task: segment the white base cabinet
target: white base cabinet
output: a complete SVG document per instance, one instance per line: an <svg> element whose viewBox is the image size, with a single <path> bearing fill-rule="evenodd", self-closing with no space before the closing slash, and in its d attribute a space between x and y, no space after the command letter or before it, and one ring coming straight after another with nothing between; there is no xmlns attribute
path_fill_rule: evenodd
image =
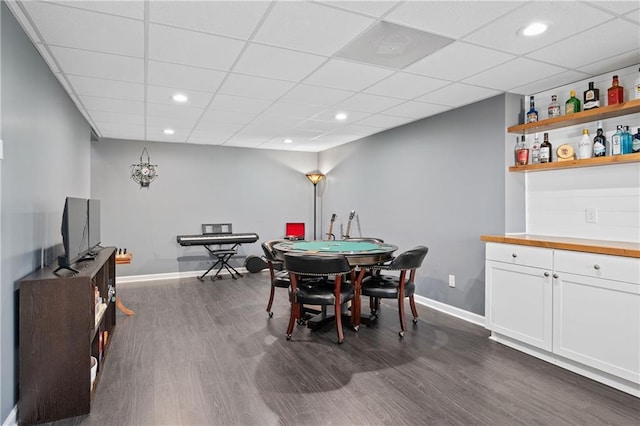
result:
<svg viewBox="0 0 640 426"><path fill-rule="evenodd" d="M640 259L497 243L486 243L486 327L492 331L492 339L639 397L640 397Z"/></svg>

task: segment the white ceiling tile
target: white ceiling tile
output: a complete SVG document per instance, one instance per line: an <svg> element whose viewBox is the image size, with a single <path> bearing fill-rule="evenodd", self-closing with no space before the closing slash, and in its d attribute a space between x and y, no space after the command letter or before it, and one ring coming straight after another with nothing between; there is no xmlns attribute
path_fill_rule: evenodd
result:
<svg viewBox="0 0 640 426"><path fill-rule="evenodd" d="M118 112L141 115L144 115L145 106L144 102L107 98L88 96L81 96L79 98L87 110L92 111L97 111Z"/></svg>
<svg viewBox="0 0 640 426"><path fill-rule="evenodd" d="M377 113L404 102L402 99L386 97L382 96L364 93L359 93L333 106L346 111L358 111L372 113Z"/></svg>
<svg viewBox="0 0 640 426"><path fill-rule="evenodd" d="M472 75L515 58L513 55L482 47L463 42L455 42L446 46L440 50L407 67L405 71L448 80L455 81L466 78Z"/></svg>
<svg viewBox="0 0 640 426"><path fill-rule="evenodd" d="M23 3L31 17L38 23L39 32L48 44L109 53L139 57L144 57L144 22L110 15L61 6L51 3L30 1Z"/></svg>
<svg viewBox="0 0 640 426"><path fill-rule="evenodd" d="M308 105L327 106L337 103L353 95L354 92L343 90L310 85L306 84L300 84L283 96L282 100L289 102Z"/></svg>
<svg viewBox="0 0 640 426"><path fill-rule="evenodd" d="M325 3L340 8L357 12L377 18L381 17L384 15L396 5L401 3L396 1L382 1L378 0L374 1L351 1L341 0L339 1L325 1Z"/></svg>
<svg viewBox="0 0 640 426"><path fill-rule="evenodd" d="M229 124L245 124L249 122L259 114L257 112L249 113L251 112L228 111L208 109L203 115L200 123L203 129L208 126L205 123L211 128L220 123Z"/></svg>
<svg viewBox="0 0 640 426"><path fill-rule="evenodd" d="M243 128L245 124L218 123L201 120L194 129L194 132L206 133L211 136L214 136L218 138L227 138L231 136Z"/></svg>
<svg viewBox="0 0 640 426"><path fill-rule="evenodd" d="M265 1L151 1L149 5L149 22L160 23L215 34L247 39L252 33L269 6L269 2Z"/></svg>
<svg viewBox="0 0 640 426"><path fill-rule="evenodd" d="M59 73L60 71L54 59L50 54L46 46L41 43L36 43L36 47L38 50L40 54L47 64L53 73Z"/></svg>
<svg viewBox="0 0 640 426"><path fill-rule="evenodd" d="M197 121L196 119L188 118L168 117L148 116L146 120L147 132L151 129L155 132L161 132L167 129L171 129L175 131L175 133L180 133L181 138L188 134L195 125Z"/></svg>
<svg viewBox="0 0 640 426"><path fill-rule="evenodd" d="M431 102L435 104L446 105L453 107L457 107L491 97L502 92L498 90L458 83L455 83L434 91L417 99L417 100L425 102Z"/></svg>
<svg viewBox="0 0 640 426"><path fill-rule="evenodd" d="M260 129L263 134L273 133L278 134L287 129L295 127L310 117L306 117L302 118L288 115L287 116L264 113L255 118L251 123L251 127L254 129Z"/></svg>
<svg viewBox="0 0 640 426"><path fill-rule="evenodd" d="M585 3L595 8L606 10L618 14L624 14L631 11L636 10L640 11L638 1L622 1L618 0L614 1L606 0L608 1L592 1Z"/></svg>
<svg viewBox="0 0 640 426"><path fill-rule="evenodd" d="M144 140L145 136L145 130L143 125L130 125L124 124L102 123L97 123L97 126L100 131L100 136L105 138L124 139Z"/></svg>
<svg viewBox="0 0 640 426"><path fill-rule="evenodd" d="M144 85L139 83L133 83L111 80L100 79L80 76L68 75L67 77L75 92L79 95L93 96L105 98L110 98L137 101L144 101Z"/></svg>
<svg viewBox="0 0 640 426"><path fill-rule="evenodd" d="M108 0L71 0L69 1L56 1L57 4L98 12L137 19L144 19L144 13L145 1L136 1L126 0L122 1Z"/></svg>
<svg viewBox="0 0 640 426"><path fill-rule="evenodd" d="M260 138L233 137L228 140L224 143L224 146L234 147L247 148L256 148L261 145L264 141Z"/></svg>
<svg viewBox="0 0 640 426"><path fill-rule="evenodd" d="M633 11L626 13L624 16L628 19L636 23L636 24L640 24L640 8Z"/></svg>
<svg viewBox="0 0 640 426"><path fill-rule="evenodd" d="M164 128L160 128L153 126L147 125L146 137L147 139L159 142L186 142L190 132L188 129L183 129L173 128L174 132L173 134L167 134L163 133Z"/></svg>
<svg viewBox="0 0 640 426"><path fill-rule="evenodd" d="M279 80L261 77L230 73L220 88L218 93L271 100L275 100L283 95L295 85L295 83Z"/></svg>
<svg viewBox="0 0 640 426"><path fill-rule="evenodd" d="M612 16L602 12L576 1L557 1L553 2L541 1L529 2L521 8L506 15L466 37L465 40L480 44L495 49L502 50L516 54L522 54L554 44L576 34L582 35L584 31L612 18ZM526 37L519 34L522 29L532 22L545 22L548 26L547 32L534 37ZM572 25L565 25L570 21ZM574 18L580 15L580 19Z"/></svg>
<svg viewBox="0 0 640 426"><path fill-rule="evenodd" d="M341 127L360 120L370 115L370 113L353 111L349 111L339 108L332 107L320 113L313 116L311 120L314 121L323 121L331 123L335 126L339 126ZM343 120L336 120L335 116L338 113L347 113L347 118Z"/></svg>
<svg viewBox="0 0 640 426"><path fill-rule="evenodd" d="M374 23L374 19L349 12L340 10L317 3L305 2L278 2L270 12L255 36L254 41L277 46L326 55L331 55L343 47L345 42L358 34Z"/></svg>
<svg viewBox="0 0 640 426"><path fill-rule="evenodd" d="M463 80L464 83L507 91L512 88L521 86L562 72L563 68L524 58L518 58L514 60L473 76L467 79Z"/></svg>
<svg viewBox="0 0 640 426"><path fill-rule="evenodd" d="M103 111L89 111L90 114L93 120L96 124L105 123L109 123L113 128L115 124L116 125L125 125L144 126L145 122L144 115L138 115L123 113L118 113Z"/></svg>
<svg viewBox="0 0 640 426"><path fill-rule="evenodd" d="M149 24L149 48L148 59L196 66L227 71L233 64L246 42L202 33L154 24Z"/></svg>
<svg viewBox="0 0 640 426"><path fill-rule="evenodd" d="M247 113L258 113L264 110L271 105L272 101L268 100L253 98L249 98L237 96L218 94L214 98L208 107L211 109L242 112Z"/></svg>
<svg viewBox="0 0 640 426"><path fill-rule="evenodd" d="M384 18L388 21L406 25L415 28L438 34L457 38L469 33L485 25L508 12L521 4L520 2L491 1L408 1L398 7Z"/></svg>
<svg viewBox="0 0 640 426"><path fill-rule="evenodd" d="M549 76L534 82L521 86L512 88L510 92L518 94L527 95L566 85L576 81L582 80L589 77L589 74L582 73L574 70L564 71L561 73L553 76ZM559 99L564 97L565 94L558 93ZM566 93L566 98L569 99L569 92Z"/></svg>
<svg viewBox="0 0 640 426"><path fill-rule="evenodd" d="M167 104L201 108L206 108L213 96L211 92L203 92L191 90L177 89L159 86L147 85L147 102L152 103ZM171 98L177 94L182 94L188 97L187 101L183 103L178 103Z"/></svg>
<svg viewBox="0 0 640 426"><path fill-rule="evenodd" d="M616 19L582 32L574 36L558 42L553 45L529 54L531 58L572 68L578 68L582 66L633 50L640 52L640 28L636 25L620 19Z"/></svg>
<svg viewBox="0 0 640 426"><path fill-rule="evenodd" d="M189 136L187 142L191 143L203 145L221 145L225 143L229 137L227 136L213 134L207 131L198 130L194 130Z"/></svg>
<svg viewBox="0 0 640 426"><path fill-rule="evenodd" d="M451 109L451 107L447 106L414 101L407 101L407 102L384 111L384 115L389 115L417 119L435 115L444 111Z"/></svg>
<svg viewBox="0 0 640 426"><path fill-rule="evenodd" d="M635 49L600 61L596 61L586 65L581 66L580 70L591 75L597 75L612 71L613 70L624 68L628 66L640 63L640 53Z"/></svg>
<svg viewBox="0 0 640 426"><path fill-rule="evenodd" d="M148 119L155 117L165 118L171 120L188 120L194 124L202 115L205 109L191 107L180 105L154 104L147 103L147 110L146 110Z"/></svg>
<svg viewBox="0 0 640 426"><path fill-rule="evenodd" d="M376 84L365 90L366 93L374 94L405 99L407 100L412 99L449 84L450 82L429 77L406 73L399 72Z"/></svg>
<svg viewBox="0 0 640 426"><path fill-rule="evenodd" d="M392 70L336 59L329 61L304 80L305 83L346 90L359 91L393 74Z"/></svg>
<svg viewBox="0 0 640 426"><path fill-rule="evenodd" d="M58 61L63 73L83 76L140 83L144 82L144 63L142 59L103 53L93 52L61 47L52 46L51 49Z"/></svg>
<svg viewBox="0 0 640 426"><path fill-rule="evenodd" d="M394 116L381 114L376 114L368 117L356 123L357 124L363 126L377 127L380 128L385 129L402 125L414 121L414 119L403 117Z"/></svg>
<svg viewBox="0 0 640 426"><path fill-rule="evenodd" d="M281 117L290 117L298 119L305 119L313 117L325 110L326 106L308 105L297 104L279 100L281 101L274 102L268 109L263 112L262 116ZM296 120L297 123L300 120Z"/></svg>
<svg viewBox="0 0 640 426"><path fill-rule="evenodd" d="M244 52L234 68L235 72L291 81L298 81L302 79L310 73L326 60L326 57L267 46L259 45L251 43Z"/></svg>
<svg viewBox="0 0 640 426"><path fill-rule="evenodd" d="M152 85L163 86L181 89L189 89L210 92L214 92L220 85L226 74L225 72L184 65L153 61L148 61L148 71L147 82Z"/></svg>

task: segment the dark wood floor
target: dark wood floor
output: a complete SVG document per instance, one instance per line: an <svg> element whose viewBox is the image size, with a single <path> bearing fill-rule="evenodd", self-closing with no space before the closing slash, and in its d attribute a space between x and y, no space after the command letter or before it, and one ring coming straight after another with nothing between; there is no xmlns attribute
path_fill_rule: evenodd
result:
<svg viewBox="0 0 640 426"><path fill-rule="evenodd" d="M201 283L194 278L120 285L119 294L127 306L138 313L130 318L120 314L90 415L61 421L55 425L462 425L638 425L640 421L640 399L618 391L490 341L486 329L419 305L420 321L408 330L403 340L398 337L397 309L385 303L377 325L345 332L345 343L337 346L334 326L314 331L298 325L290 342L284 338L288 319L286 291L278 288L273 318L269 319L265 311L268 292L268 276L260 272L235 281L230 279Z"/></svg>

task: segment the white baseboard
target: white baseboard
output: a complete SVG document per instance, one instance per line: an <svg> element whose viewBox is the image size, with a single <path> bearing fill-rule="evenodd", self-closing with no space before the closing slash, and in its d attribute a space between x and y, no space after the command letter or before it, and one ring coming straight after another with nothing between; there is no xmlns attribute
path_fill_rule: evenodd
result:
<svg viewBox="0 0 640 426"><path fill-rule="evenodd" d="M2 426L15 426L18 424L17 419L17 409L18 411L17 404L16 404L2 424Z"/></svg>
<svg viewBox="0 0 640 426"><path fill-rule="evenodd" d="M441 302L418 295L414 295L415 301L420 304L442 312L447 314L464 320L483 327L485 326L485 320L484 316L479 315Z"/></svg>
<svg viewBox="0 0 640 426"><path fill-rule="evenodd" d="M117 277L117 285L135 282L140 282L160 280L186 278L201 276L205 271L200 271L175 272L167 273L163 273L143 275L127 276ZM249 273L244 267L237 267L236 270L242 274ZM227 277L231 275L226 271L221 271L219 276Z"/></svg>

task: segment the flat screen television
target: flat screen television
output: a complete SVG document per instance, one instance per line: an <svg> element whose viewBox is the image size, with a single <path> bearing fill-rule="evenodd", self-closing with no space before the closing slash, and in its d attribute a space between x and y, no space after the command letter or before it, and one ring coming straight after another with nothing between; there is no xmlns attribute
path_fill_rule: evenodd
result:
<svg viewBox="0 0 640 426"><path fill-rule="evenodd" d="M58 257L58 267L54 272L64 268L78 272L70 266L78 260L85 256L89 250L88 225L88 200L83 198L66 197L62 220L61 230L63 242L64 254Z"/></svg>
<svg viewBox="0 0 640 426"><path fill-rule="evenodd" d="M95 252L95 248L99 247L101 242L100 229L101 225L100 218L100 200L96 199L89 199L87 204L88 220L88 247L91 252Z"/></svg>

